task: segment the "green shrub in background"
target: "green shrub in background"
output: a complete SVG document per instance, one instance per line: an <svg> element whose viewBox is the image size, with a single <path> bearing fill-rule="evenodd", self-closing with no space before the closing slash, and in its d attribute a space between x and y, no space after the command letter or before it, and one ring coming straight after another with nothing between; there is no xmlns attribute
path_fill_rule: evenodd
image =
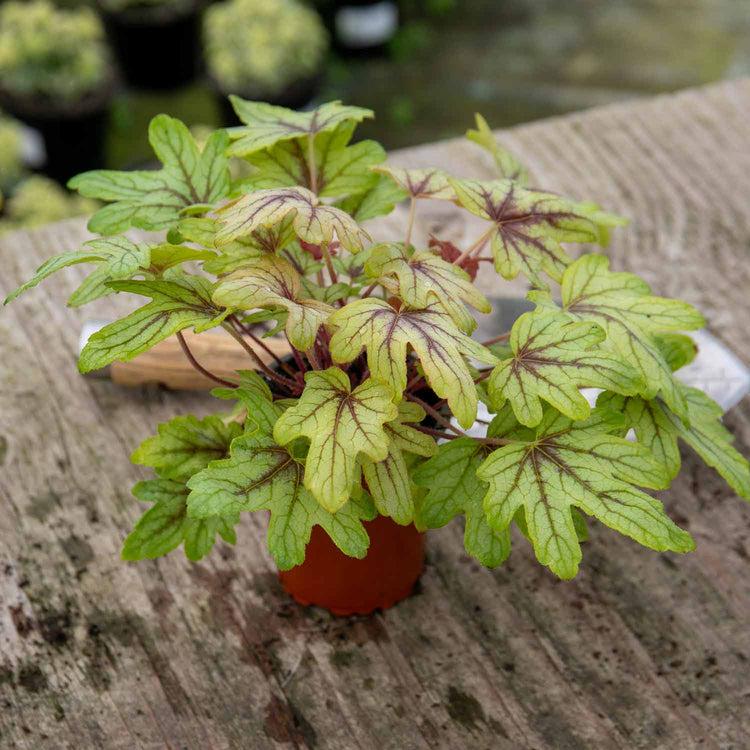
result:
<svg viewBox="0 0 750 750"><path fill-rule="evenodd" d="M0 115L0 191L6 193L20 178L24 169L22 158L22 132L19 124L14 119Z"/></svg>
<svg viewBox="0 0 750 750"><path fill-rule="evenodd" d="M21 182L12 195L6 200L4 217L0 221L0 234L21 229L28 229L72 217L89 215L95 212L100 205L97 201L79 196L67 190L51 179L40 176L31 176Z"/></svg>
<svg viewBox="0 0 750 750"><path fill-rule="evenodd" d="M68 10L58 9L47 0L34 0L27 2L9 1L0 6L0 88L15 96L60 99L76 99L99 87L109 77L111 67L102 24L93 9L83 7Z"/></svg>
<svg viewBox="0 0 750 750"><path fill-rule="evenodd" d="M313 76L319 69L328 49L328 35L319 17L315 11L293 0L231 0L208 7L204 17L204 44L207 68L210 74L223 90L230 92L276 94L295 81Z"/></svg>

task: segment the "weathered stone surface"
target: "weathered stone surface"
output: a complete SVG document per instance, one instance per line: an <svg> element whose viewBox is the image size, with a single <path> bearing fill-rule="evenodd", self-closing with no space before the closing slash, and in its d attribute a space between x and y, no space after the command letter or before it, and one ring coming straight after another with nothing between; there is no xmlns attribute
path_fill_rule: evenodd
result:
<svg viewBox="0 0 750 750"><path fill-rule="evenodd" d="M191 565L179 552L155 562L125 564L118 559L121 540L141 510L128 488L148 472L127 462L129 453L158 423L191 410L200 417L216 408L208 396L142 388L132 390L79 377L74 363L78 329L84 317L106 316L130 303L123 296L79 311L62 306L84 269L73 267L3 310L0 327L0 747L40 750L66 748L361 748L365 750L455 748L738 748L750 745L748 698L750 587L748 569L750 509L690 453L685 454L682 474L662 496L671 514L694 534L699 549L688 556L650 552L594 523L578 579L562 584L538 566L525 540L515 537L511 560L497 571L485 570L464 553L458 524L429 534L427 568L418 594L389 611L369 617L335 618L288 601L265 549L263 517L245 517L235 549L221 544L207 561ZM750 150L747 146L750 81L738 81L678 95L616 106L510 130L501 137L531 168L535 184L594 200L633 219L630 227L618 230L609 251L614 267L644 274L658 294L678 295L706 310L712 332L750 361L747 290L750 286ZM80 221L2 238L3 293L10 291L53 252L76 248L87 235ZM451 141L392 155L396 163L441 166L460 174L489 175L490 163L475 146ZM415 241L431 233L463 243L476 237L476 226L438 205L427 204ZM725 419L741 450L750 453L750 401L744 399ZM487 291L506 289L499 280L485 285Z"/></svg>

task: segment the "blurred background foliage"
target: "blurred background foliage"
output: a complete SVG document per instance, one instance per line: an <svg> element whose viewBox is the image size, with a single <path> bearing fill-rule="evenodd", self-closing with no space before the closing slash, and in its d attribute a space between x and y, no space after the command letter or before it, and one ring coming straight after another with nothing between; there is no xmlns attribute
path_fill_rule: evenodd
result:
<svg viewBox="0 0 750 750"><path fill-rule="evenodd" d="M153 156L146 140L147 124L156 113L166 112L192 125L228 125L216 95L217 89L297 105L335 99L375 109L378 118L357 130L358 138L374 137L390 149L461 135L472 124L474 111L482 112L493 129L627 98L674 90L750 73L750 2L744 0L423 0L226 0L54 0L58 9L85 5L102 14L110 34L113 14L146 15L161 4L161 15L197 13L194 56L204 57L195 78L156 91L130 84L121 59L119 85L112 89L102 168L147 168ZM18 134L7 120L0 120L0 188L7 197L17 191L30 172L23 169ZM342 36L342 6L350 5L345 23L381 29L370 50L351 49ZM0 55L0 94L9 77L12 64ZM141 58L151 51L135 41L127 54ZM217 80L221 70L229 71L230 85ZM248 49L240 48L245 23ZM264 44L273 54L254 55ZM233 22L228 12L231 3L239 19ZM82 206L71 204L71 211L81 212ZM168 33L159 31L160 39L168 40Z"/></svg>

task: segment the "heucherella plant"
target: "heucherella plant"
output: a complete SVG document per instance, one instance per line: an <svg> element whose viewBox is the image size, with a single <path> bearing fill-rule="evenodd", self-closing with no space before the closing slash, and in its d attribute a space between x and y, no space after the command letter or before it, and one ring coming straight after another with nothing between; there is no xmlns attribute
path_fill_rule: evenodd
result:
<svg viewBox="0 0 750 750"><path fill-rule="evenodd" d="M703 316L687 303L656 297L637 275L610 270L606 256L586 253L573 262L565 243L606 243L611 229L625 222L596 206L529 187L525 169L497 144L483 119L468 136L493 155L501 175L490 181L461 179L434 168L406 169L386 164L384 151L375 141L350 142L357 123L373 113L333 101L306 113L232 98L243 126L214 132L199 150L184 124L163 114L153 119L148 135L163 168L144 172L92 171L70 182L82 195L106 201L88 226L102 236L47 261L9 300L62 267L85 262L97 266L69 301L75 305L119 291L150 297L150 302L93 335L79 357L82 372L132 358L175 333L195 366L218 383L213 395L237 402L233 410L199 420L191 415L175 417L135 451L132 461L155 468L158 477L135 485L134 496L151 504L124 543L124 559L154 558L182 544L190 560L209 552L217 534L232 544L241 511L270 511L268 546L281 569L301 564L313 525L320 525L343 552L361 559L370 541L362 523L380 514L421 529L443 526L459 513L465 516L465 549L487 566L499 566L509 555L512 522L530 540L539 561L564 579L577 572L588 515L654 550L690 551L695 544L646 490L662 490L679 471L678 439L690 445L744 498L750 498L750 470L721 423L721 409L702 392L682 384L673 374L697 353L692 339L676 331L703 327ZM490 303L471 281L485 262L507 280L525 275L536 307L489 341L474 340L475 314L490 313ZM435 237L427 248L412 246L415 211L421 200L451 201L487 222L478 239L462 249ZM222 326L248 354L248 368L229 381L211 373L211 361L196 363L181 332L192 327L197 333ZM410 201L403 242L377 242L365 227L367 220L389 213L400 200ZM258 354L267 347L257 325L288 340L290 354L269 368ZM141 242L120 233L131 228L166 231L162 242ZM484 436L469 436L481 400L492 416ZM251 174L230 180L231 158L246 160ZM602 389L594 409L579 391L583 387Z"/></svg>

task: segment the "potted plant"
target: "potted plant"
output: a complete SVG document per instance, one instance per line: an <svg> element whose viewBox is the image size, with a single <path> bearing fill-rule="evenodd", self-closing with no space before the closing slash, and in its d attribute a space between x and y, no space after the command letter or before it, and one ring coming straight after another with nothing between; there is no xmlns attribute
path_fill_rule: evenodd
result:
<svg viewBox="0 0 750 750"><path fill-rule="evenodd" d="M21 229L30 229L72 217L92 215L100 205L97 201L79 196L68 191L52 179L39 175L32 175L21 180L7 198L2 218L0 218L0 234Z"/></svg>
<svg viewBox="0 0 750 750"><path fill-rule="evenodd" d="M229 0L212 5L205 11L203 31L204 53L209 78L217 94L225 124L237 124L233 110L227 104L227 95L234 94L250 99L260 99L275 104L296 109L309 103L318 89L328 48L328 35L319 17L314 10L295 0Z"/></svg>
<svg viewBox="0 0 750 750"><path fill-rule="evenodd" d="M0 6L0 107L42 133L46 151L45 172L55 179L65 180L83 168L90 169L101 165L103 161L104 130L108 103L114 90L115 76L99 19L91 9L83 7L68 10L57 9L47 0L24 2L10 0Z"/></svg>
<svg viewBox="0 0 750 750"><path fill-rule="evenodd" d="M20 179L24 172L24 163L22 155L23 144L22 140L23 136L19 123L12 118L4 116L0 112L0 193L7 194Z"/></svg>
<svg viewBox="0 0 750 750"><path fill-rule="evenodd" d="M138 483L132 492L151 504L124 543L123 559L154 558L182 544L190 560L208 553L217 535L232 543L241 511L269 511L268 544L287 588L301 602L325 605L337 613L370 611L407 595L421 569L421 532L464 514L466 551L486 566L498 566L509 556L511 523L529 539L540 563L565 580L578 571L587 515L655 550L689 551L695 547L689 533L671 521L658 499L640 489L664 489L679 470L678 440L686 441L744 497L750 497L750 470L720 422L721 410L704 392L683 385L672 374L696 355L692 340L679 332L704 326L702 314L684 302L656 297L638 276L611 270L606 256L590 252L572 261L561 243L606 242L611 228L624 222L596 205L529 188L523 167L496 144L483 119L468 136L493 153L501 176L491 181L460 179L435 168L405 169L383 164L384 151L372 140L348 145L353 129L372 112L331 102L306 113L234 99L243 127L213 133L201 152L181 122L161 114L150 123L150 139L164 166L160 172L88 172L69 183L83 194L109 201L88 223L101 237L47 261L11 299L65 265L90 261L98 266L83 286L95 284L102 294L129 291L152 301L91 337L78 362L83 372L128 359L175 333L191 327L199 333L221 325L247 353L249 368L230 381L211 374L210 360L194 364L218 383L213 395L236 403L232 410L201 419L178 415L133 452L132 461L154 468L159 477ZM474 312L487 313L491 306L470 280L480 266L510 280L523 273L536 308L486 342L473 341ZM460 249L438 240L429 248L411 246L416 207L423 200L450 200L487 222L475 241ZM410 201L402 242L373 242L362 223L390 211L402 197ZM257 354L266 345L248 326L269 318L289 343L290 357L270 369ZM244 156L256 169L250 179L232 184L227 165L232 155ZM136 243L119 234L131 227L168 232L162 243ZM483 436L469 436L481 400L493 416ZM593 409L579 391L583 386L603 389ZM202 262L204 275L181 267L187 260Z"/></svg>
<svg viewBox="0 0 750 750"><path fill-rule="evenodd" d="M197 77L200 59L199 48L201 0L96 0L126 83L144 89L172 89L189 83Z"/></svg>

